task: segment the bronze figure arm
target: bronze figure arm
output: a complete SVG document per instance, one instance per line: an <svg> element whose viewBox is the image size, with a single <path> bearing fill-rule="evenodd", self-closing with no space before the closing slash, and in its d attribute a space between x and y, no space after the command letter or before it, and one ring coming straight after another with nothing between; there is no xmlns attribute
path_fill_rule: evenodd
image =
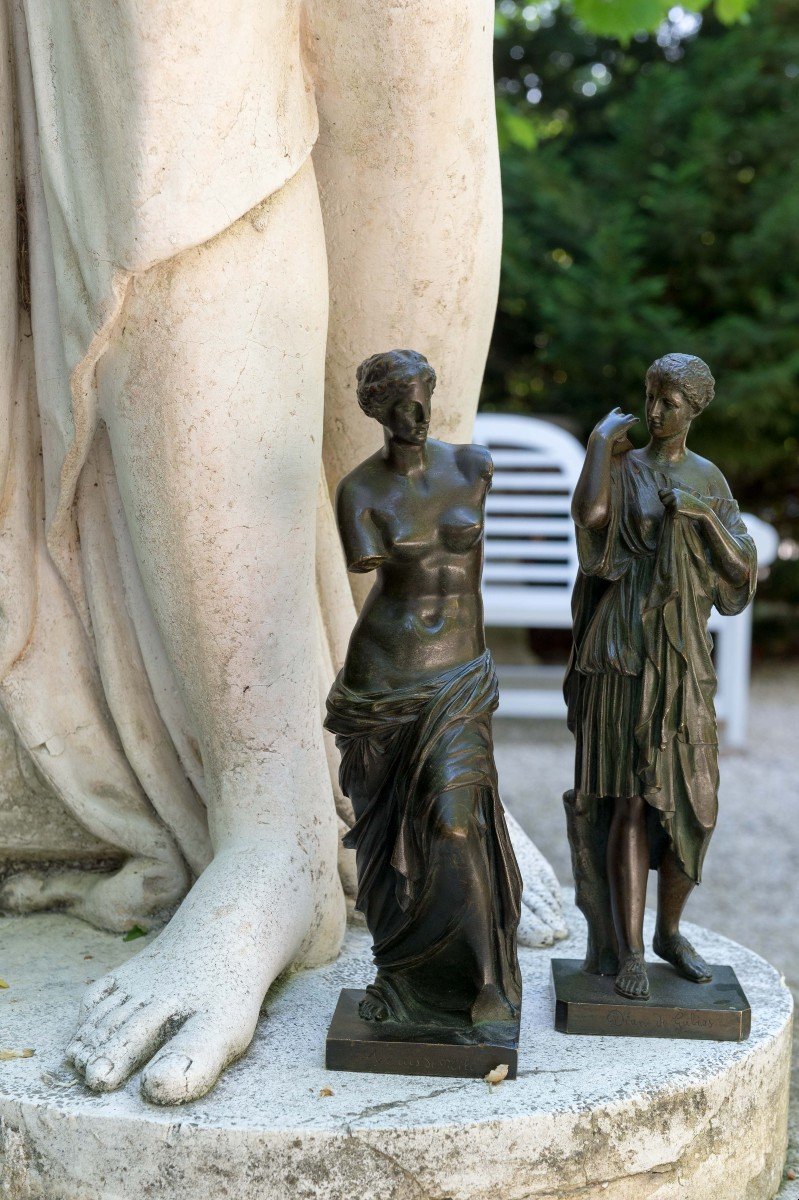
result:
<svg viewBox="0 0 799 1200"><path fill-rule="evenodd" d="M379 532L368 507L361 503L357 486L345 479L336 491L336 518L348 569L352 573L366 573L376 570L385 560L385 549Z"/></svg>
<svg viewBox="0 0 799 1200"><path fill-rule="evenodd" d="M624 413L617 407L599 422L590 435L585 460L572 500L572 518L577 526L584 529L597 530L604 528L610 519L611 489L611 461L614 454L622 453L631 448L627 434L630 427L637 421L636 417Z"/></svg>
<svg viewBox="0 0 799 1200"><path fill-rule="evenodd" d="M678 515L696 521L709 550L714 567L733 587L742 587L750 581L751 568L750 558L742 548L735 536L726 527L707 502L690 491L679 488L661 489L659 496L665 507Z"/></svg>

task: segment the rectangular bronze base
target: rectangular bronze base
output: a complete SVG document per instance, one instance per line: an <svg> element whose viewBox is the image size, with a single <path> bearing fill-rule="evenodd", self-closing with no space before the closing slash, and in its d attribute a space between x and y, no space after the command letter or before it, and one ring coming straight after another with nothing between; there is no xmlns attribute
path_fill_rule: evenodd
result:
<svg viewBox="0 0 799 1200"><path fill-rule="evenodd" d="M585 973L579 960L552 959L552 978L555 1001L555 1029L562 1033L601 1036L624 1036L741 1041L748 1039L751 1028L751 1009L735 973L730 966L712 965L713 979L709 983L697 984L683 978L668 964L647 964L650 984L650 999L646 1001L626 999L615 991L613 977Z"/></svg>
<svg viewBox="0 0 799 1200"><path fill-rule="evenodd" d="M326 1043L326 1068L333 1070L460 1078L481 1078L500 1064L508 1065L507 1079L516 1079L519 1021L484 1026L480 1031L460 1030L364 1021L358 1014L358 1004L366 992L356 989L342 989L329 1030Z"/></svg>

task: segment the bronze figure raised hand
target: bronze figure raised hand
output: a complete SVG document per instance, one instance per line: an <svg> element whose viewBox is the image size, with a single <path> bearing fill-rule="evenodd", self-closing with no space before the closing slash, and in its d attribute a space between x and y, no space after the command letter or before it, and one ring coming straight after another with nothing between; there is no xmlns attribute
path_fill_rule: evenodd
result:
<svg viewBox="0 0 799 1200"><path fill-rule="evenodd" d="M499 696L493 664L484 639L481 581L485 500L493 473L490 455L482 446L449 444L428 438L435 371L420 353L398 350L372 356L359 367L357 395L362 409L385 427L385 447L362 463L339 484L336 504L338 524L350 571L376 571L376 580L351 637L346 662L329 695L326 726L334 732L341 755L341 786L352 802L357 821L345 840L357 850L358 903L371 932L377 974L359 1008L363 1020L466 1028L516 1020L522 995L516 945L522 886L499 799L491 736L491 717Z"/></svg>
<svg viewBox="0 0 799 1200"><path fill-rule="evenodd" d="M578 899L590 925L586 970L616 976L616 991L632 999L647 999L650 986L644 956L643 919L649 868L658 869L658 904L654 951L687 979L699 982L710 980L712 971L679 929L687 897L698 882L717 814L718 756L714 695L716 681L707 626L712 606L726 614L740 613L752 598L756 576L756 551L721 471L685 446L690 424L714 397L714 380L706 364L694 356L670 354L653 363L646 375L646 418L651 440L640 450L623 443L635 418L616 410L601 421L590 437L585 463L573 499L580 568L573 599L574 645L565 685L570 727L576 736L575 786L565 797Z"/></svg>

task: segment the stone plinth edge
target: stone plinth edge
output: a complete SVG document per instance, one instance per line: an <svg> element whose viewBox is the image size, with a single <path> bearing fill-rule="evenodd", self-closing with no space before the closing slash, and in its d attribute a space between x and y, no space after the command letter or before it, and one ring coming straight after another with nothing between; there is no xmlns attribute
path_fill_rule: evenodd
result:
<svg viewBox="0 0 799 1200"><path fill-rule="evenodd" d="M752 1005L752 1035L744 1044L564 1036L554 1031L549 951L523 951L524 1008L517 1080L492 1087L481 1081L336 1073L324 1069L325 1034L341 988L362 986L369 981L369 946L365 934L351 930L342 957L330 966L286 979L271 995L251 1050L204 1100L178 1109L157 1109L141 1101L136 1077L120 1092L96 1097L79 1084L62 1060L85 982L136 953L142 942L127 944L62 915L4 919L1 925L3 976L11 986L0 994L0 1049L34 1049L34 1057L0 1062L0 1198L10 1200L224 1200L621 1200L771 1200L778 1190L786 1143L792 1002L776 969L740 946L695 927L691 935L705 957L734 967ZM570 927L580 932L551 952L559 957L580 957L582 921L570 908Z"/></svg>

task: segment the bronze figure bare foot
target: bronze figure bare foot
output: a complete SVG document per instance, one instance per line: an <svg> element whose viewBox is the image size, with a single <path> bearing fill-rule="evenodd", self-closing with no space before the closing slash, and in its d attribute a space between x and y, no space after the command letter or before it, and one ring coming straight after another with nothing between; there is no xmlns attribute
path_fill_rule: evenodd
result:
<svg viewBox="0 0 799 1200"><path fill-rule="evenodd" d="M358 1010L362 1020L380 1022L387 1020L391 1016L388 1006L379 994L370 987L361 1001Z"/></svg>
<svg viewBox="0 0 799 1200"><path fill-rule="evenodd" d="M632 952L623 959L620 969L615 981L615 990L620 994L628 998L638 1000L645 1000L649 999L650 992L645 960L643 954L636 952Z"/></svg>
<svg viewBox="0 0 799 1200"><path fill-rule="evenodd" d="M712 972L708 964L685 937L679 933L669 936L661 936L656 933L653 942L654 953L663 960L673 965L681 976L696 983L709 982L712 978Z"/></svg>

